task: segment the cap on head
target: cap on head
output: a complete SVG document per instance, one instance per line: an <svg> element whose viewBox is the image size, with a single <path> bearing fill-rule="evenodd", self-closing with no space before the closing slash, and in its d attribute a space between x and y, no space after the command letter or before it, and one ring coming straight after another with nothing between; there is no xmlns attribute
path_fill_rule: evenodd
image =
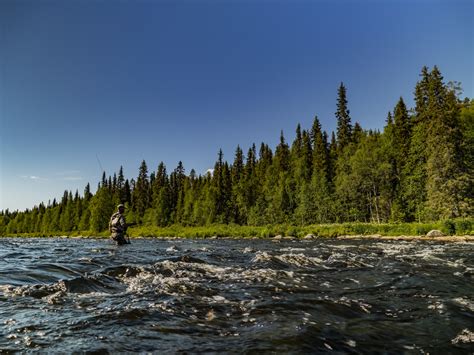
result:
<svg viewBox="0 0 474 355"><path fill-rule="evenodd" d="M120 204L116 207L120 210L121 209L125 209L125 206L122 204Z"/></svg>

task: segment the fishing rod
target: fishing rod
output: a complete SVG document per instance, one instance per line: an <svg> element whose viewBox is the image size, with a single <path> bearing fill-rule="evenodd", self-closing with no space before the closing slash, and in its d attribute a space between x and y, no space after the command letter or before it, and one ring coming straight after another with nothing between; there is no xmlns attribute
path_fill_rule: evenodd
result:
<svg viewBox="0 0 474 355"><path fill-rule="evenodd" d="M100 170L101 168L101 173L105 172L105 170L103 168L98 155L96 152L95 156L96 154L96 158L99 165Z"/></svg>

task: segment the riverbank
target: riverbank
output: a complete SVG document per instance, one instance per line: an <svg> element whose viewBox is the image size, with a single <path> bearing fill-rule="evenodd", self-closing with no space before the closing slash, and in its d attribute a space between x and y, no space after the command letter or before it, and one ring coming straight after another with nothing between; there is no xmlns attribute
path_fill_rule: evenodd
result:
<svg viewBox="0 0 474 355"><path fill-rule="evenodd" d="M218 224L206 226L188 226L174 225L165 227L145 226L130 227L128 233L131 238L151 237L164 238L272 238L276 240L285 238L290 239L332 238L349 239L383 239L416 240L463 241L472 241L474 237L474 219L460 219L428 223L410 223L388 224L356 223L330 224L324 224L304 226L282 225L256 226L246 226ZM108 237L110 232L76 231L67 232L61 231L42 233L11 233L4 235L11 237L51 237L55 236L74 237ZM444 236L426 237L427 233L432 230L440 230Z"/></svg>
<svg viewBox="0 0 474 355"><path fill-rule="evenodd" d="M284 240L314 240L319 239L336 240L378 240L382 241L386 240L399 241L425 241L448 242L474 242L474 235L458 235L437 237L417 236L392 236L370 235L343 235L335 237L329 237L309 235L302 238L291 236L278 236L268 238L254 237L231 236L221 237L217 236L205 237L198 237L201 239L270 239L276 242ZM54 238L77 239L109 239L109 236L101 235L55 235L33 234L17 234L15 235L11 235L1 236L0 238ZM193 239L192 237L160 236L132 236L131 240L138 239Z"/></svg>

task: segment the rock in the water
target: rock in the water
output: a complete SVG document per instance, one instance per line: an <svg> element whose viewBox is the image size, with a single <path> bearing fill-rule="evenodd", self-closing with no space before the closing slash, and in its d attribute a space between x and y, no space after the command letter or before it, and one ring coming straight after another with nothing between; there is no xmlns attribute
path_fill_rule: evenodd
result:
<svg viewBox="0 0 474 355"><path fill-rule="evenodd" d="M432 230L428 232L426 236L429 237L441 237L446 236L439 230Z"/></svg>
<svg viewBox="0 0 474 355"><path fill-rule="evenodd" d="M272 239L274 239L278 240L283 238L282 235L277 235Z"/></svg>
<svg viewBox="0 0 474 355"><path fill-rule="evenodd" d="M313 234L308 234L302 239L314 239L315 237L315 235Z"/></svg>

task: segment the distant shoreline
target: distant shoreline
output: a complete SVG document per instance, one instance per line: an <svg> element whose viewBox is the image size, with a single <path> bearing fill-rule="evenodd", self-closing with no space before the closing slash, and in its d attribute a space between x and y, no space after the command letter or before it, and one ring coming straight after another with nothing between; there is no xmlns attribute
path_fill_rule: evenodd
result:
<svg viewBox="0 0 474 355"><path fill-rule="evenodd" d="M286 240L293 239L303 240L318 239L334 239L347 240L356 239L373 240L442 241L474 241L474 218L449 220L424 223L364 223L360 222L331 224L317 224L302 226L283 224L256 226L229 224L212 224L204 226L185 226L177 224L162 227L146 225L137 225L129 228L127 233L130 238L178 238L201 239L221 239L225 238ZM75 230L73 231L50 231L23 233L0 233L0 235L15 237L53 237L76 238L107 238L111 235L107 229L99 232L88 230Z"/></svg>

